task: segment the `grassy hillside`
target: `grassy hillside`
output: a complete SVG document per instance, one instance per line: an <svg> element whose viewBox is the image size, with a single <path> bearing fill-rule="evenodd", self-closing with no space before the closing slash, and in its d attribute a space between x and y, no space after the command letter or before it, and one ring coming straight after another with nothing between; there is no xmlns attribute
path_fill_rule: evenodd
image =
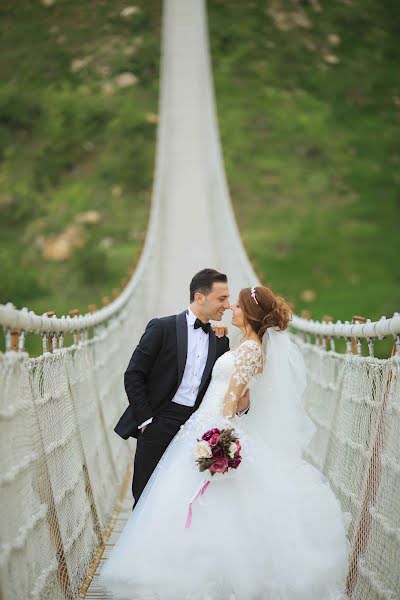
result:
<svg viewBox="0 0 400 600"><path fill-rule="evenodd" d="M1 54L0 121L1 159L0 196L0 249L1 281L0 302L12 300L18 307L26 306L40 313L52 309L60 315L75 307L86 313L88 303L100 303L102 295L111 293L139 253L146 229L152 180L158 95L158 75L160 24L160 2L145 0L130 6L120 0L82 2L78 0L46 0L35 2L24 0L17 3L5 0L0 7L0 48Z"/></svg>
<svg viewBox="0 0 400 600"><path fill-rule="evenodd" d="M310 308L315 319L329 313L336 319L351 319L356 313L376 320L384 313L389 316L400 307L399 237L400 141L400 7L398 3L373 0L297 1L281 0L242 2L215 0L208 5L219 121L229 184L242 235L266 280L295 303L297 312Z"/></svg>

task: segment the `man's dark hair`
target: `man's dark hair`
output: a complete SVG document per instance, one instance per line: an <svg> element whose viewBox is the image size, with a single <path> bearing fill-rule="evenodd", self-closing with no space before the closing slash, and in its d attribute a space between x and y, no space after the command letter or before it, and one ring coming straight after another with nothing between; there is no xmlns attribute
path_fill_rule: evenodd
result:
<svg viewBox="0 0 400 600"><path fill-rule="evenodd" d="M227 276L213 269L207 268L200 271L194 275L190 284L190 302L194 302L194 296L197 291L207 296L211 291L214 283L217 282L227 283Z"/></svg>

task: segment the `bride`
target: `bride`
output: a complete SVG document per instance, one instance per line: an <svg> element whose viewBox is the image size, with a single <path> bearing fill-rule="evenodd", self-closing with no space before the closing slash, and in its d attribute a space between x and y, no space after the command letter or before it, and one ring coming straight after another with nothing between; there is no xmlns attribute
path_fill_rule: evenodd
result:
<svg viewBox="0 0 400 600"><path fill-rule="evenodd" d="M241 330L242 340L238 348L221 356L215 364L210 385L200 407L181 428L160 461L100 575L100 584L119 600L335 600L343 597L348 563L345 518L325 476L301 457L313 434L314 426L302 407L302 397L305 386L305 368L301 353L285 331L290 319L290 310L283 298L274 295L268 287L242 288L237 303L231 306L233 313L232 324ZM228 472L200 472L197 461L202 455L201 444L197 446L204 433L213 428L233 428L240 441L242 461L233 461ZM247 385L251 390L251 411L241 419L239 428L234 419L238 402Z"/></svg>

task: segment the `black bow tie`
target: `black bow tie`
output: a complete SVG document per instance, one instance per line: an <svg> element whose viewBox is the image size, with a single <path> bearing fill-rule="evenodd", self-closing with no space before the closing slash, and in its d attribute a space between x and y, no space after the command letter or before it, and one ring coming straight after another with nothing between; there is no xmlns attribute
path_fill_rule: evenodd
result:
<svg viewBox="0 0 400 600"><path fill-rule="evenodd" d="M194 323L194 329L201 327L206 334L209 334L211 326L210 323L204 323L197 318L196 317L196 321Z"/></svg>

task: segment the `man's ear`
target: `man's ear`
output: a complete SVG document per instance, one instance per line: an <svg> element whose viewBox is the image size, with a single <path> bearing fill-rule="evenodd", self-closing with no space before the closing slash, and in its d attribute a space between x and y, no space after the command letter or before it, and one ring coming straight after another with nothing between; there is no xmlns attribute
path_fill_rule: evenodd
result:
<svg viewBox="0 0 400 600"><path fill-rule="evenodd" d="M205 295L200 292L196 292L194 295L194 300L200 304L203 304L205 299Z"/></svg>

